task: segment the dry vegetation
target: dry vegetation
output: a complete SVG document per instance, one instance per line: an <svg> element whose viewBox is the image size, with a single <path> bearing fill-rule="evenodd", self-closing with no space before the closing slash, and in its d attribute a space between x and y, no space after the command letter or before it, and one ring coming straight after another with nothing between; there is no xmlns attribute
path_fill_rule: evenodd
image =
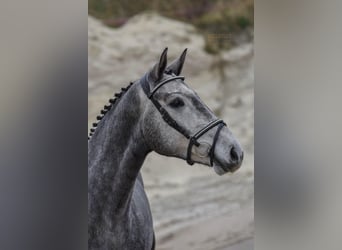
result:
<svg viewBox="0 0 342 250"><path fill-rule="evenodd" d="M254 13L254 4L253 0L176 0L169 1L155 0L150 1L144 0L137 1L111 0L88 0L89 14L101 20L107 25L113 27L119 27L126 23L129 18L144 11L153 11L167 17L193 24L206 38L206 52L215 53L222 49L229 49L233 46L239 44L252 41L253 37Z"/></svg>

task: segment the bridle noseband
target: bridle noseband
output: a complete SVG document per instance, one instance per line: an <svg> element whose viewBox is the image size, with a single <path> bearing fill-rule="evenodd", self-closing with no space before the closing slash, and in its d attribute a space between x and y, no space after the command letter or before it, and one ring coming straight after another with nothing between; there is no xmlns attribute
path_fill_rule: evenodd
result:
<svg viewBox="0 0 342 250"><path fill-rule="evenodd" d="M213 141L212 145L209 152L210 161L210 165L213 166L213 162L215 149L217 140L218 140L219 134L222 128L226 125L223 120L217 119L208 123L208 124L193 135L189 135L187 131L176 122L170 115L160 104L153 96L158 90L161 87L167 83L175 80L180 79L184 82L185 77L181 76L177 76L173 74L170 78L166 79L159 83L151 90L147 78L149 74L145 74L145 75L141 80L141 85L146 95L151 101L157 109L166 123L167 123L176 130L183 135L189 140L187 151L187 158L186 160L189 165L193 165L194 163L191 158L191 154L193 145L198 147L200 144L198 141L198 139L214 127L218 126Z"/></svg>

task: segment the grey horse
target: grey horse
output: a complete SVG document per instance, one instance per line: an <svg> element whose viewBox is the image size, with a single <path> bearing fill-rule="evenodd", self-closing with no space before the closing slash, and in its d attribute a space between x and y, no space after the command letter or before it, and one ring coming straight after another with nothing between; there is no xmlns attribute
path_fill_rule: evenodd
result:
<svg viewBox="0 0 342 250"><path fill-rule="evenodd" d="M224 122L218 119L210 109L203 103L199 97L184 81L184 77L180 76L186 55L187 49L179 57L167 67L167 47L161 55L158 63L139 80L132 83L115 96L103 109L92 129L88 143L88 248L92 250L96 249L135 250L150 250L155 248L155 242L152 218L151 212L140 171L146 157L150 152L154 151L162 155L186 159L189 164L198 163L212 167L218 175L236 171L241 165L243 158L243 151L240 145Z"/></svg>

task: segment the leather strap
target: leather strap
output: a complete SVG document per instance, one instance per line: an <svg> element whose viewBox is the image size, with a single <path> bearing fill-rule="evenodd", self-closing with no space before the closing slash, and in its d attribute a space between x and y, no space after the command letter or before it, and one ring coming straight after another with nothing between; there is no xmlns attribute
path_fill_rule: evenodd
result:
<svg viewBox="0 0 342 250"><path fill-rule="evenodd" d="M165 80L160 83L155 87L153 89L148 96L149 99L151 99L156 91L165 84L171 81L179 79L183 80L186 78L182 76L174 76Z"/></svg>
<svg viewBox="0 0 342 250"><path fill-rule="evenodd" d="M193 165L195 163L191 160L192 146L194 145L198 146L195 143L199 144L197 140L207 132L213 128L218 125L222 125L222 127L226 125L223 120L219 119L218 119L209 123L195 134L196 135L191 136L190 139L187 151L187 162L189 165ZM218 138L218 133L216 132L213 142L213 144L210 151L212 151L212 149L216 143L217 139L215 139L216 135ZM209 153L210 158L210 162L214 161L211 159L214 155L214 153L210 154Z"/></svg>
<svg viewBox="0 0 342 250"><path fill-rule="evenodd" d="M210 166L213 166L213 162L215 154L215 149L216 145L221 129L226 125L225 123L221 123L220 125L219 123L217 130L215 134L211 148L209 152L210 162Z"/></svg>

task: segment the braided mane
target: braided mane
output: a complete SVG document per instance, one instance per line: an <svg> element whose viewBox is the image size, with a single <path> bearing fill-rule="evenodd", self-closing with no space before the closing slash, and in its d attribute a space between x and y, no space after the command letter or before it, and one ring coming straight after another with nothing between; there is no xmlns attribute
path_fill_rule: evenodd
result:
<svg viewBox="0 0 342 250"><path fill-rule="evenodd" d="M109 99L109 103L106 105L104 105L104 107L100 112L100 114L96 117L97 121L92 124L92 127L89 134L88 139L89 140L95 131L98 124L104 117L106 114L117 102L128 90L133 84L133 82L130 82L130 83L127 87L123 88L121 88L121 92L117 93L114 94L113 98Z"/></svg>

